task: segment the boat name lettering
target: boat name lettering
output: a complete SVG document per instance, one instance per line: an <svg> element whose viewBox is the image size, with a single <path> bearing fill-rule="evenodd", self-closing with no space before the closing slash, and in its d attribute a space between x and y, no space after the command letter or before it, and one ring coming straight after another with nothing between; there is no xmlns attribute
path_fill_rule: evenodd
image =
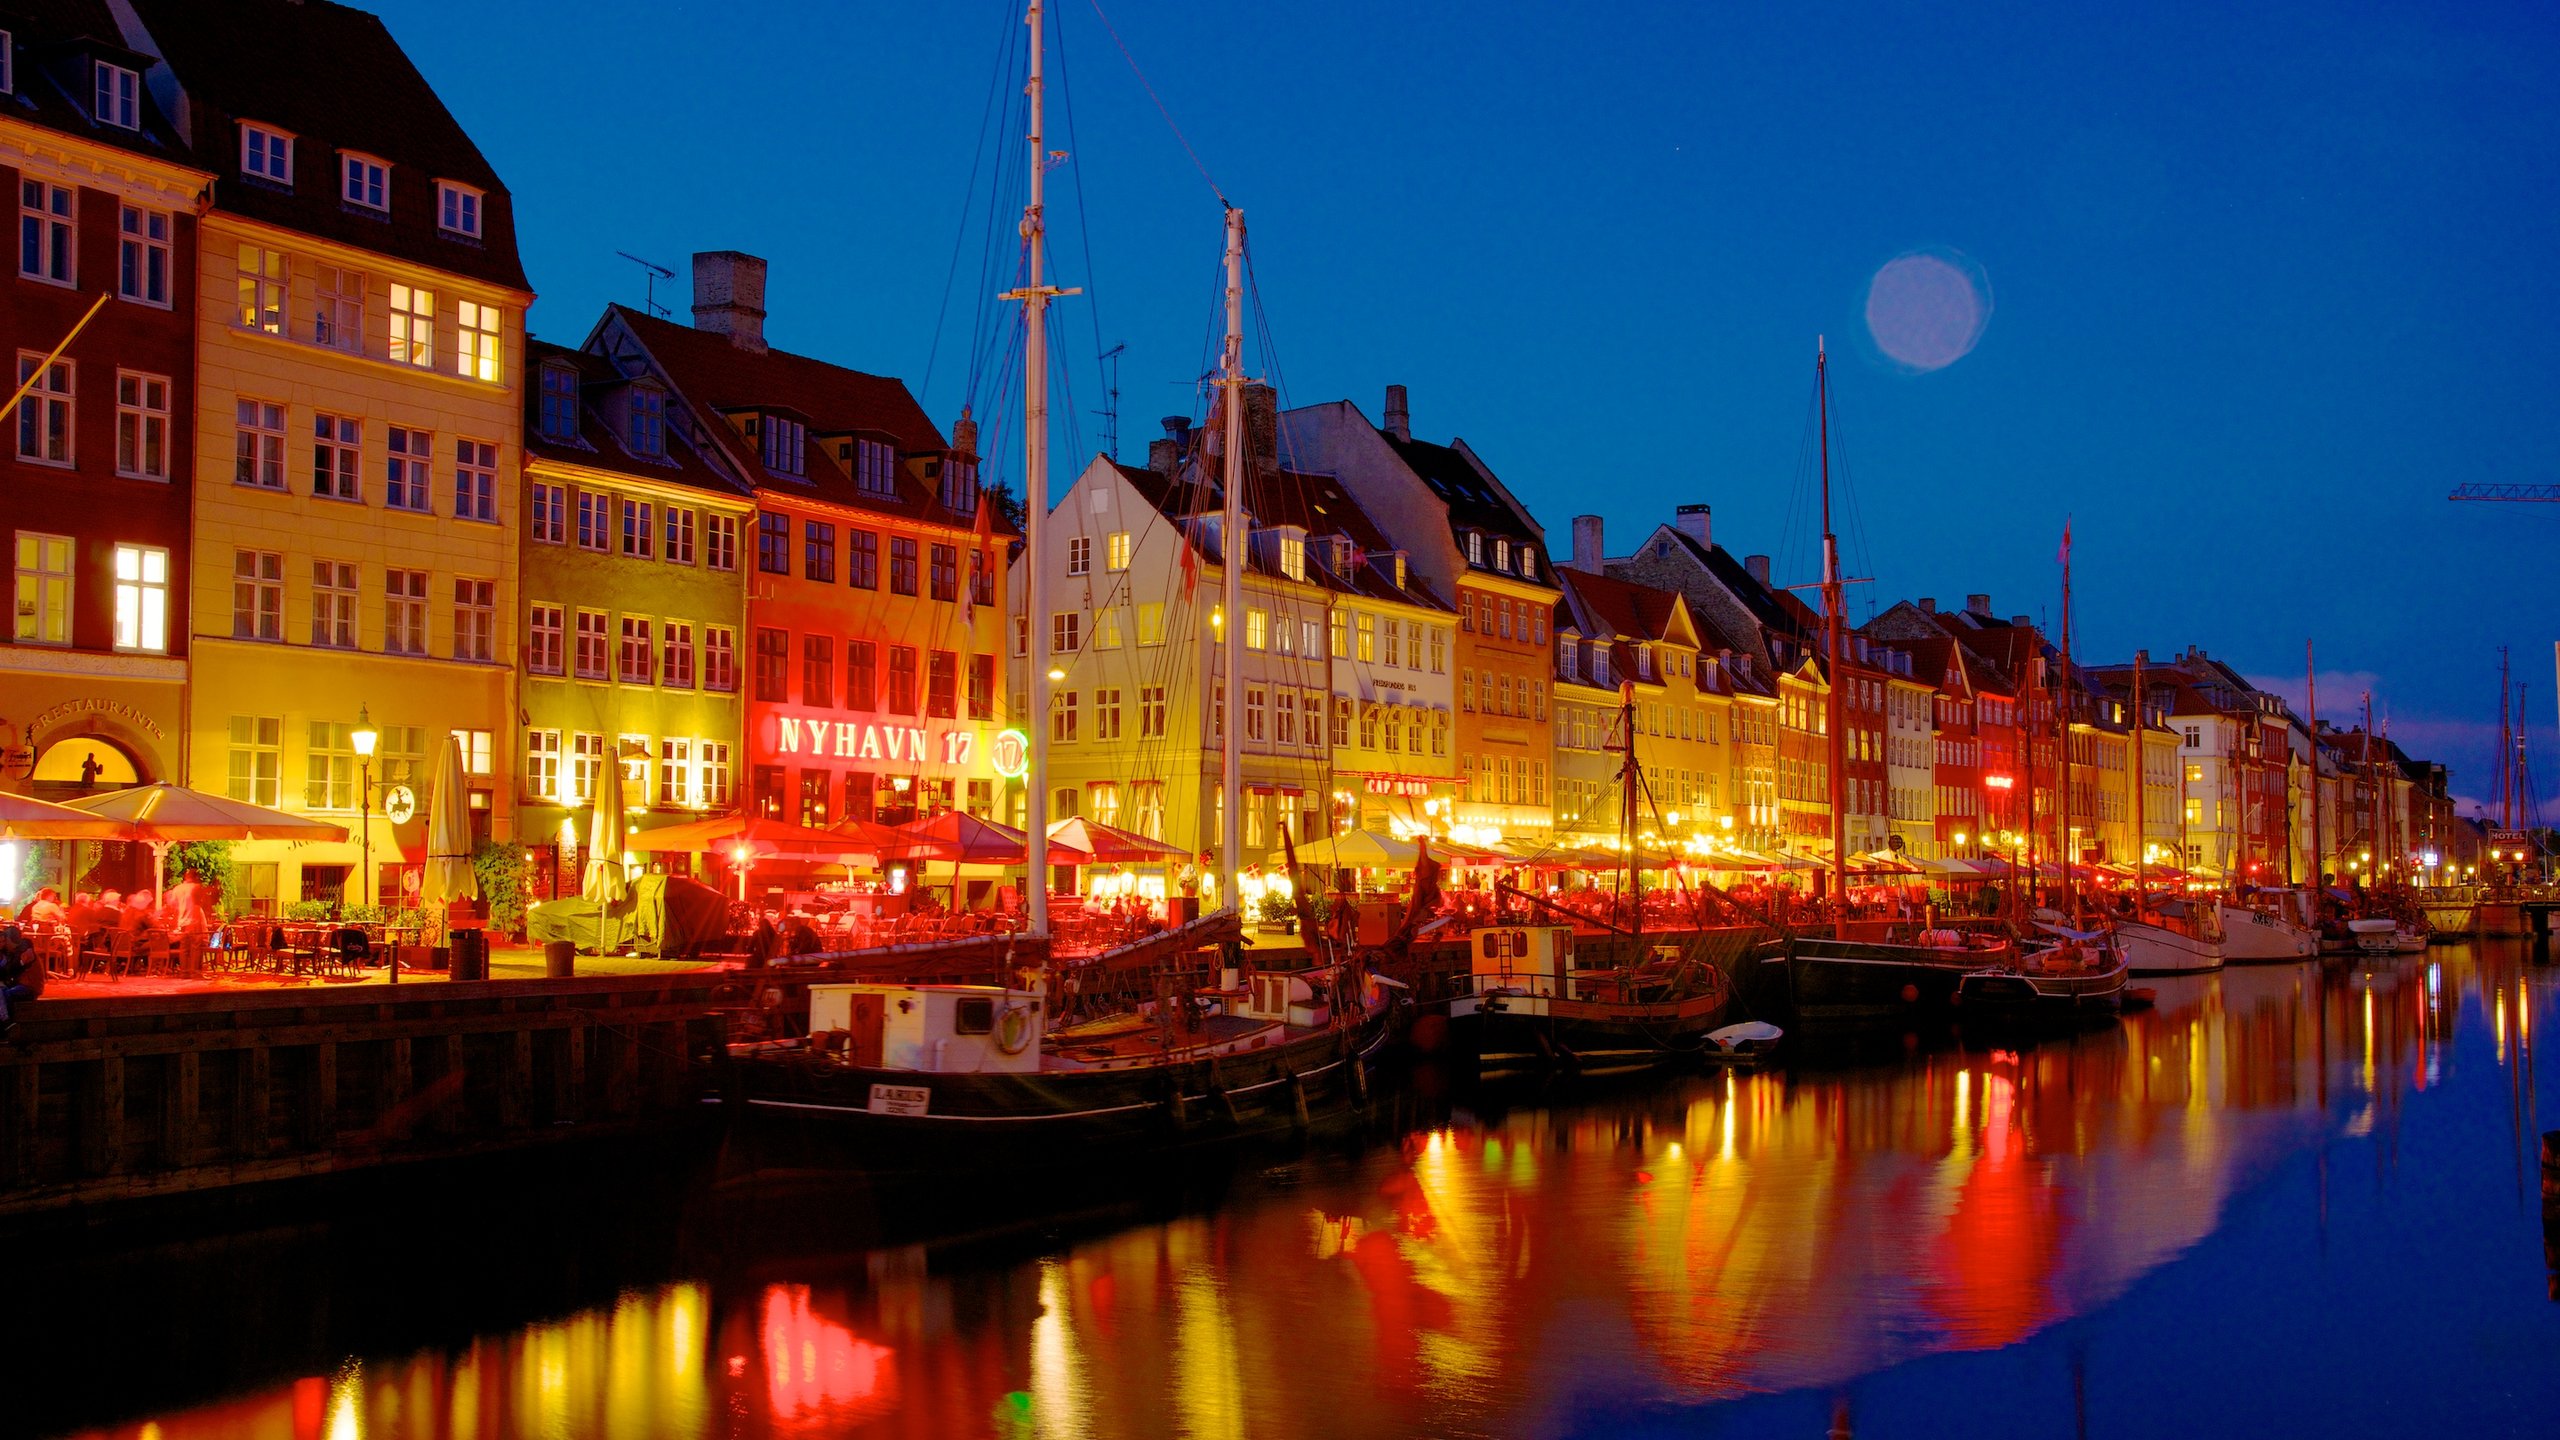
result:
<svg viewBox="0 0 2560 1440"><path fill-rule="evenodd" d="M904 1116L924 1116L929 1112L930 1086L905 1086L875 1083L870 1088L867 1110L873 1114Z"/></svg>

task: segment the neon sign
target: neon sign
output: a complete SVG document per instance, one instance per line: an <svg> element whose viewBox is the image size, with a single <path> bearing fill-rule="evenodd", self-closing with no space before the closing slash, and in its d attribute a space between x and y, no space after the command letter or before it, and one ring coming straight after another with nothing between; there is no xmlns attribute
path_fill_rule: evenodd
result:
<svg viewBox="0 0 2560 1440"><path fill-rule="evenodd" d="M1021 730L1008 728L997 734L990 748L990 764L999 777L1010 780L1019 780L1028 773L1030 758L1030 741Z"/></svg>
<svg viewBox="0 0 2560 1440"><path fill-rule="evenodd" d="M784 715L775 717L771 752L778 755L808 755L813 757L944 765L962 768L975 758L976 731L961 729L930 730L924 726L886 725Z"/></svg>

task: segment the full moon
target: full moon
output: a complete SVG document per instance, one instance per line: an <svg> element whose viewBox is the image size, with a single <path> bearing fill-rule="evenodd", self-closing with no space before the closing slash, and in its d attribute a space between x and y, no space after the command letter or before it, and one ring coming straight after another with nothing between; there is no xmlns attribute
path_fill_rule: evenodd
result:
<svg viewBox="0 0 2560 1440"><path fill-rule="evenodd" d="M1872 339L1884 354L1908 371L1923 373L1939 370L1964 357L1978 344L1993 309L1988 281L1967 257L1952 251L1914 251L1889 260L1871 279L1864 316Z"/></svg>

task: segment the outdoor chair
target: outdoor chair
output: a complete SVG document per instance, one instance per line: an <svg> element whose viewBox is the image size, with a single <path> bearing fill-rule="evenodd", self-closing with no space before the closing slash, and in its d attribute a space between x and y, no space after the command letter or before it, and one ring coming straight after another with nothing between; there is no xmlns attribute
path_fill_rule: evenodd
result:
<svg viewBox="0 0 2560 1440"><path fill-rule="evenodd" d="M136 948L142 974L147 978L156 974L176 974L176 965L172 938L166 931L152 930L141 933Z"/></svg>

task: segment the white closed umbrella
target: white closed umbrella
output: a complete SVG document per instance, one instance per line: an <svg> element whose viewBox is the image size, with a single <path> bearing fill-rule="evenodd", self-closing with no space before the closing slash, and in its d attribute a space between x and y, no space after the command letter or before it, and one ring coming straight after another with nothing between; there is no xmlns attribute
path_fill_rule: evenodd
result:
<svg viewBox="0 0 2560 1440"><path fill-rule="evenodd" d="M422 896L428 904L477 897L480 891L471 859L473 844L468 795L457 741L449 734L437 748L430 778L430 799L426 838L427 854L422 881Z"/></svg>
<svg viewBox="0 0 2560 1440"><path fill-rule="evenodd" d="M597 778L590 838L590 852L582 876L582 895L599 905L597 954L604 953L608 909L628 894L628 884L623 858L630 839L624 810L622 768L619 753L608 757Z"/></svg>

